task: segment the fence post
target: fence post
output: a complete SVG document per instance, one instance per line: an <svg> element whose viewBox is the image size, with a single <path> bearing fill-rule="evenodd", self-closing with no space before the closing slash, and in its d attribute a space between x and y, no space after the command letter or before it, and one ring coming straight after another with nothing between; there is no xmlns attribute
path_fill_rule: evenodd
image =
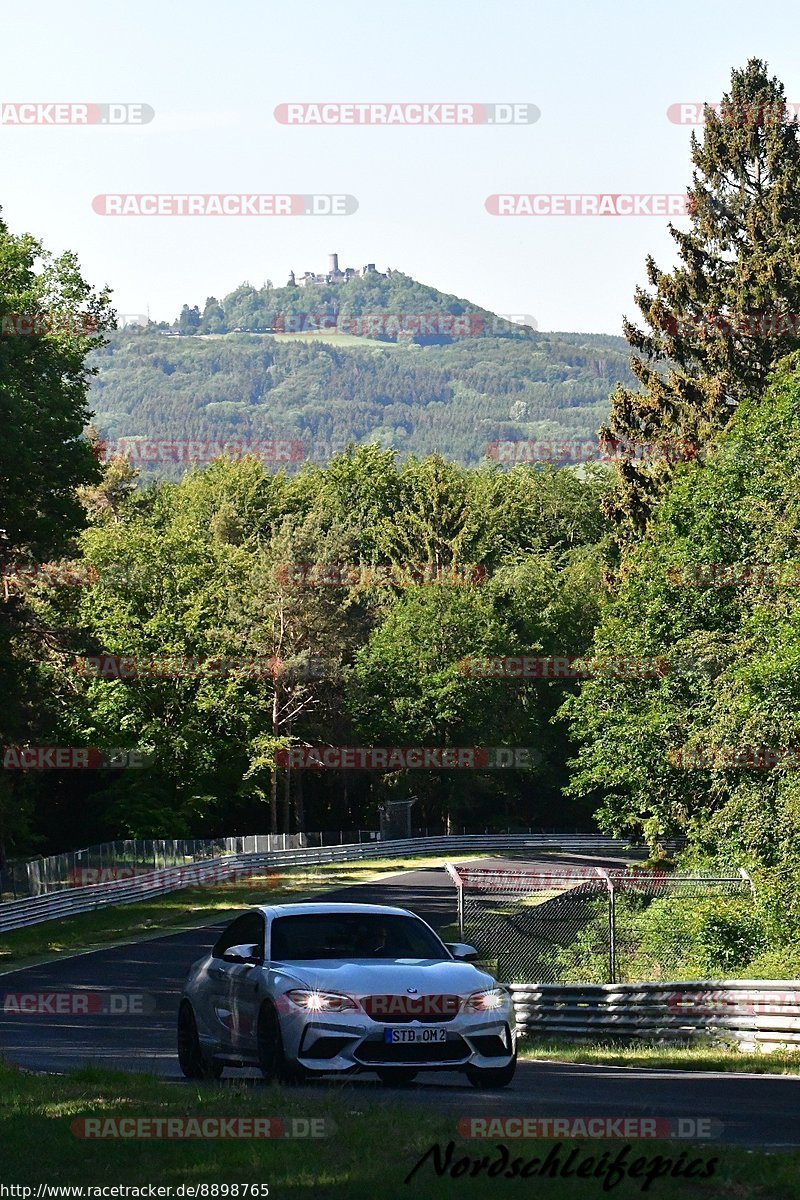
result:
<svg viewBox="0 0 800 1200"><path fill-rule="evenodd" d="M738 869L741 876L749 885L751 892L752 899L755 903L756 897L756 891L754 883L750 875L743 867L739 867Z"/></svg>
<svg viewBox="0 0 800 1200"><path fill-rule="evenodd" d="M457 902L458 918L459 936L463 941L464 935L464 886L463 881L457 869L453 864L446 862L444 865L445 869L455 884L457 891Z"/></svg>
<svg viewBox="0 0 800 1200"><path fill-rule="evenodd" d="M598 874L605 880L608 893L608 916L609 938L609 983L616 983L616 947L615 940L616 936L615 921L615 889L610 876L604 868L594 867Z"/></svg>
<svg viewBox="0 0 800 1200"><path fill-rule="evenodd" d="M610 983L616 983L616 927L615 908L615 888L609 876L608 882L609 890L609 949Z"/></svg>

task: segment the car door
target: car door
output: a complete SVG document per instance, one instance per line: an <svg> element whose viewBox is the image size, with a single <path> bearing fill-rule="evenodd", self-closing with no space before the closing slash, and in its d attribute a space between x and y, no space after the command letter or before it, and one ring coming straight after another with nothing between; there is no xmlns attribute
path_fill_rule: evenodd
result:
<svg viewBox="0 0 800 1200"><path fill-rule="evenodd" d="M248 987L248 977L255 968L251 964L227 962L224 957L227 950L237 945L255 945L263 959L264 945L264 915L257 911L244 914L232 922L222 934L213 948L208 973L210 996L210 1007L213 1012L216 1031L222 1045L230 1049L238 1048L246 1034L247 1022L245 998Z"/></svg>
<svg viewBox="0 0 800 1200"><path fill-rule="evenodd" d="M257 1016L260 1003L260 986L265 955L265 917L260 911L248 915L251 919L249 923L242 926L246 934L241 943L255 946L259 963L226 964L229 972L229 993L232 1010L233 1045L244 1053L255 1053Z"/></svg>

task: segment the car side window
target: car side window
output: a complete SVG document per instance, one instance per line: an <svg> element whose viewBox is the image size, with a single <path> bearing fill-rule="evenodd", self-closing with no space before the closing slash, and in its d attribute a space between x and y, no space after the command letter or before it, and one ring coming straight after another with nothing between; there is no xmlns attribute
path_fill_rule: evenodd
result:
<svg viewBox="0 0 800 1200"><path fill-rule="evenodd" d="M265 940L264 917L260 912L251 912L235 919L222 934L214 946L212 952L213 958L221 958L227 949L233 946L243 944L253 944L257 946L259 955L263 957Z"/></svg>

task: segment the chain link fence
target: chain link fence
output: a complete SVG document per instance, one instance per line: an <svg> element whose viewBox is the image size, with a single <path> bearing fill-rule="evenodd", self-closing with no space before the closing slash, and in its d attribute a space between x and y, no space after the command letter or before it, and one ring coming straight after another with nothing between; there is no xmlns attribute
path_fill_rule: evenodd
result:
<svg viewBox="0 0 800 1200"><path fill-rule="evenodd" d="M597 984L680 978L727 978L735 963L729 962L724 931L745 919L753 907L754 888L743 868L737 875L683 874L644 869L608 870L596 867L540 868L532 863L511 871L447 867L458 889L459 932L462 939L475 945L488 968L506 982L576 983ZM712 914L721 935L702 947L700 962L693 934L698 918Z"/></svg>

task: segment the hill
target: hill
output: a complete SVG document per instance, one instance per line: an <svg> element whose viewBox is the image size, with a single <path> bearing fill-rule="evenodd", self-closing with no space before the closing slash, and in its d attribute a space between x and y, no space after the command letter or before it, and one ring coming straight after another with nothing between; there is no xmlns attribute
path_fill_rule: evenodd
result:
<svg viewBox="0 0 800 1200"><path fill-rule="evenodd" d="M389 277L363 278L339 285L256 289L244 284L220 303L211 296L202 314L186 307L175 325L119 329L91 360L98 373L90 394L99 433L111 444L130 438L188 442L266 442L279 439L303 444L291 457L322 462L350 442L375 442L421 456L436 451L467 466L479 463L495 440L591 440L608 409L608 394L617 380L632 383L625 340L606 335L535 332L394 272ZM142 473L177 479L186 467L178 461L141 461ZM407 326L425 313L428 322L415 333ZM304 332L286 333L286 325Z"/></svg>

